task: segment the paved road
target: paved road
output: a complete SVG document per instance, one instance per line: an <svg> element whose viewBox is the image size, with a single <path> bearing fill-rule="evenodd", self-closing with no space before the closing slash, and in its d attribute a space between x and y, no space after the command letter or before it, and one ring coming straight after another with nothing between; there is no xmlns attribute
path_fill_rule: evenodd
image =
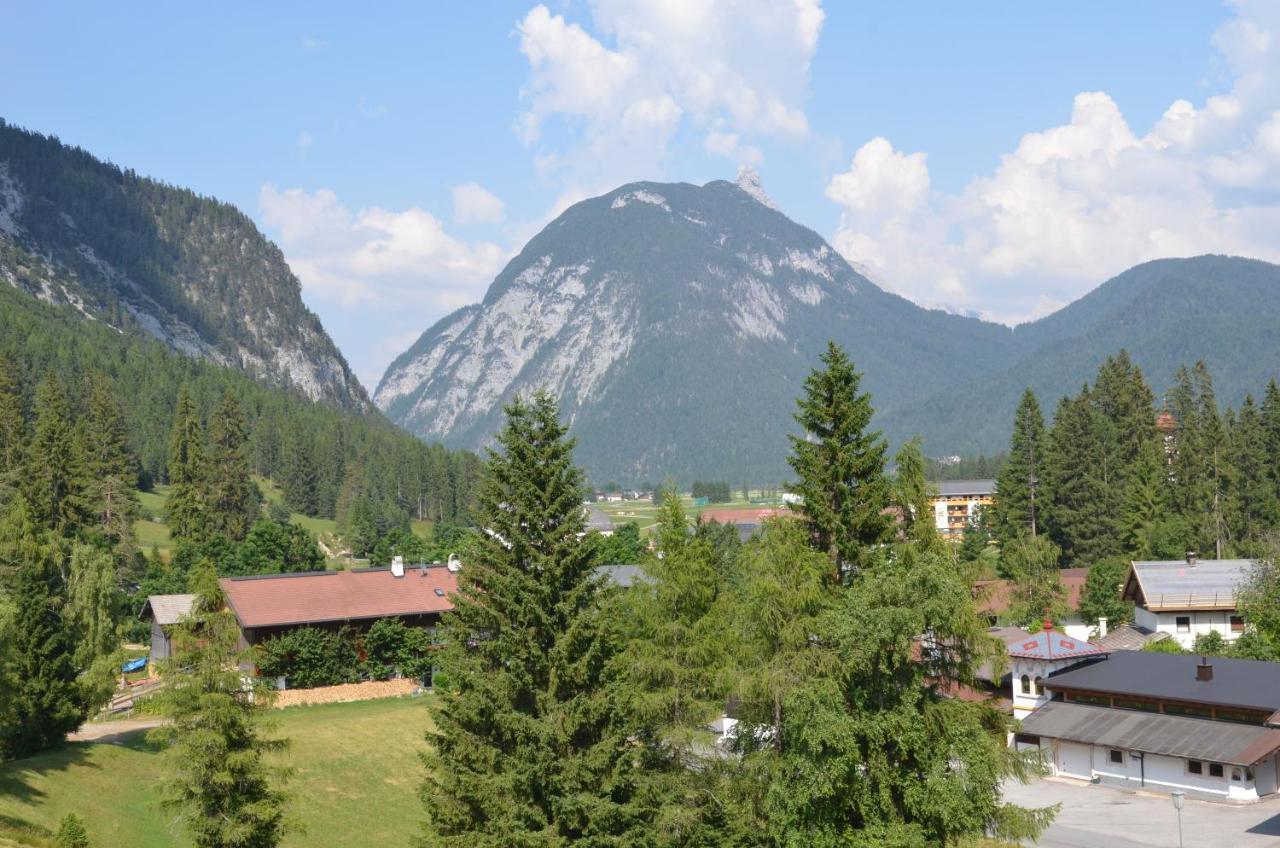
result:
<svg viewBox="0 0 1280 848"><path fill-rule="evenodd" d="M1010 784L1005 787L1004 799L1023 806L1038 807L1060 802L1063 806L1054 823L1037 844L1044 848L1176 848L1178 844L1177 815L1168 794L1140 793L1052 778L1038 781L1028 785ZM1237 806L1187 799L1182 814L1184 848L1256 848L1280 846L1280 798L1249 805Z"/></svg>

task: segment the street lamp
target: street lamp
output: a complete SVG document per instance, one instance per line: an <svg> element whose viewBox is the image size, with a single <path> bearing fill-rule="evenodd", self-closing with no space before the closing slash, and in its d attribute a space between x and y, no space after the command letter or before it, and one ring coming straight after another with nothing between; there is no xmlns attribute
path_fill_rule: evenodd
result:
<svg viewBox="0 0 1280 848"><path fill-rule="evenodd" d="M1181 812L1184 805L1185 792L1178 790L1174 790L1171 794L1172 801L1177 813L1178 822L1179 848L1183 848Z"/></svg>

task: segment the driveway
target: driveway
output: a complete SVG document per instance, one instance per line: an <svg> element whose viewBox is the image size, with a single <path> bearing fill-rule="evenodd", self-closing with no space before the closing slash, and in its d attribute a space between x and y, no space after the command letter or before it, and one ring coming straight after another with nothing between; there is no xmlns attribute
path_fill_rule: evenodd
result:
<svg viewBox="0 0 1280 848"><path fill-rule="evenodd" d="M1058 802L1062 807L1054 823L1036 844L1045 848L1174 848L1179 845L1177 813L1168 794L1142 793L1054 778L1047 778L1025 785L1013 783L1005 785L1004 800L1027 807L1042 807ZM1254 804L1238 806L1187 799L1182 812L1183 844L1186 848L1255 848L1280 846L1280 799L1265 800Z"/></svg>

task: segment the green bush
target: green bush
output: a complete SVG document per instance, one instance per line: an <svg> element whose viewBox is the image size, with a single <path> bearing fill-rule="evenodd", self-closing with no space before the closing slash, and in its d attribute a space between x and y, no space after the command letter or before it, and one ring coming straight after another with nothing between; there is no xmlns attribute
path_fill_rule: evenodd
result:
<svg viewBox="0 0 1280 848"><path fill-rule="evenodd" d="M54 842L55 848L90 848L90 842L86 828L82 820L74 813L67 813L61 820Z"/></svg>
<svg viewBox="0 0 1280 848"><path fill-rule="evenodd" d="M355 633L345 627L335 632L312 627L303 627L264 641L259 647L258 668L265 677L285 677L289 688L310 688L354 682L359 679L360 670Z"/></svg>
<svg viewBox="0 0 1280 848"><path fill-rule="evenodd" d="M366 654L365 669L368 677L378 680L386 680L398 674L406 678L425 679L431 672L431 633L424 628L406 626L401 619L381 619L374 623L364 637L364 646Z"/></svg>

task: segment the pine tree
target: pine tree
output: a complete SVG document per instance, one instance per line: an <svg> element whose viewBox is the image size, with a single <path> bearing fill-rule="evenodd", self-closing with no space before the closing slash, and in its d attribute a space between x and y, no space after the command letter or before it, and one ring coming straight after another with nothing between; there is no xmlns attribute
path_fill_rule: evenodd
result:
<svg viewBox="0 0 1280 848"><path fill-rule="evenodd" d="M1238 553L1261 554L1265 535L1275 530L1280 521L1280 505L1273 482L1274 468L1268 464L1266 433L1260 411L1251 396L1246 396L1238 415L1229 429L1229 452L1228 461L1231 471L1227 496L1227 521L1233 549Z"/></svg>
<svg viewBox="0 0 1280 848"><path fill-rule="evenodd" d="M1266 463L1270 471L1273 488L1276 498L1280 501L1280 387L1273 378L1267 385L1260 412L1261 424L1264 435Z"/></svg>
<svg viewBox="0 0 1280 848"><path fill-rule="evenodd" d="M36 524L66 536L74 535L91 521L89 481L86 471L83 442L76 430L68 398L57 377L50 377L38 386L36 398L36 418L33 437L28 450L23 490Z"/></svg>
<svg viewBox="0 0 1280 848"><path fill-rule="evenodd" d="M217 413L210 422L205 504L209 532L238 542L246 537L260 513L260 495L251 477L244 416L239 404L230 392L225 392Z"/></svg>
<svg viewBox="0 0 1280 848"><path fill-rule="evenodd" d="M926 478L926 462L923 454L921 437L916 436L901 447L895 457L896 471L893 484L893 502L901 515L903 535L908 539L927 544L938 541L939 537L937 532L932 499L936 492Z"/></svg>
<svg viewBox="0 0 1280 848"><path fill-rule="evenodd" d="M312 516L317 515L319 510L319 482L311 451L302 434L295 431L291 435L285 446L283 479L282 483L285 501L293 511Z"/></svg>
<svg viewBox="0 0 1280 848"><path fill-rule="evenodd" d="M421 845L490 848L513 845L616 844L645 824L635 808L634 787L657 752L630 744L609 700L612 645L599 607L600 581L593 576L590 546L583 544L582 474L572 463L572 446L552 398L539 392L529 403L518 398L506 407L506 421L489 456L479 498L478 519L483 530L460 576L454 611L444 619L440 668L447 682L432 713L438 729L427 737L432 747L423 795L429 815Z"/></svg>
<svg viewBox="0 0 1280 848"><path fill-rule="evenodd" d="M1222 558L1227 544L1226 495L1228 472L1225 444L1225 432L1208 369L1202 361L1189 370L1180 368L1169 396L1171 410L1178 423L1173 449L1171 501L1188 530L1187 543L1198 551L1212 551L1215 557Z"/></svg>
<svg viewBox="0 0 1280 848"><path fill-rule="evenodd" d="M1029 387L1024 393L1016 412L1008 457L998 474L995 501L992 513L992 531L1002 545L1024 534L1035 538L1042 531L1044 500L1043 485L1045 454L1043 417L1035 394Z"/></svg>
<svg viewBox="0 0 1280 848"><path fill-rule="evenodd" d="M55 545L43 540L24 498L18 497L10 507L0 531L0 559L17 565L12 596L14 609L10 635L10 675L13 688L8 694L8 721L0 730L0 747L9 757L22 757L63 744L66 735L86 718L74 660L75 647L71 631L61 615L67 597L61 575L61 553Z"/></svg>
<svg viewBox="0 0 1280 848"><path fill-rule="evenodd" d="M85 431L86 468L90 484L89 494L97 524L110 543L126 557L136 549L133 525L140 511L136 490L138 484L135 460L128 447L124 416L114 390L104 376L97 376L90 389Z"/></svg>
<svg viewBox="0 0 1280 848"><path fill-rule="evenodd" d="M10 360L0 357L0 505L6 504L17 488L23 464L26 436L21 397L16 370Z"/></svg>
<svg viewBox="0 0 1280 848"><path fill-rule="evenodd" d="M54 848L90 848L91 844L86 827L82 819L74 813L67 813L60 821L59 828L54 839Z"/></svg>
<svg viewBox="0 0 1280 848"><path fill-rule="evenodd" d="M1153 559L1176 554L1181 543L1176 540L1182 535L1177 529L1169 503L1169 474L1162 446L1154 439L1144 447L1131 470L1124 494L1121 516L1122 545L1125 553L1135 559ZM1174 550L1168 550L1171 543Z"/></svg>
<svg viewBox="0 0 1280 848"><path fill-rule="evenodd" d="M172 538L176 541L201 542L208 536L207 507L205 501L205 450L203 433L193 400L184 386L179 393L171 435L168 468L170 490L166 508L166 518Z"/></svg>
<svg viewBox="0 0 1280 848"><path fill-rule="evenodd" d="M1065 562L1075 565L1089 565L1105 557L1120 554L1122 547L1118 509L1110 507L1111 498L1103 472L1105 446L1087 385L1076 399L1064 398L1056 411L1054 421L1046 439L1045 477L1047 490L1051 495L1046 513L1049 536L1060 549Z"/></svg>
<svg viewBox="0 0 1280 848"><path fill-rule="evenodd" d="M265 715L270 706L272 691L258 678L248 686L239 665L252 657L236 646L241 635L233 614L227 610L211 566L205 565L193 573L198 593L191 618L174 627L174 655L160 666L165 685L155 696L161 711L171 722L150 732L150 740L164 746L169 774L164 784L164 804L181 818L196 848L274 848L289 830L285 816L286 800L280 788L289 772L271 764L267 757L286 748L286 741L271 737Z"/></svg>
<svg viewBox="0 0 1280 848"><path fill-rule="evenodd" d="M870 431L873 410L869 394L859 392L861 377L843 350L831 341L820 358L823 367L813 370L804 383L805 395L797 401L799 411L795 417L804 435L790 437L793 451L787 460L799 479L790 489L803 499L798 509L808 526L814 548L826 554L832 563L833 580L841 581L848 571L871 562L872 548L888 541L892 529L885 511L890 499L890 486L884 470L886 446L878 431Z"/></svg>

